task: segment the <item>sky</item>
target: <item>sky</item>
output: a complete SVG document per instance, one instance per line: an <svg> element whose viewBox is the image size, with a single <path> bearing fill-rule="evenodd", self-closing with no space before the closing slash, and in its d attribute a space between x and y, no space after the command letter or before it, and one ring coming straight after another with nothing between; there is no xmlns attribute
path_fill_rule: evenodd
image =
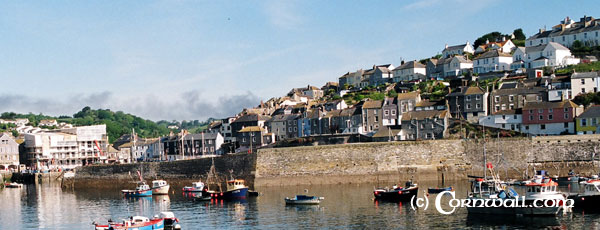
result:
<svg viewBox="0 0 600 230"><path fill-rule="evenodd" d="M417 60L433 56L441 52L445 44L456 45L471 42L485 33L496 31L509 35L515 28L522 28L528 37L545 26L551 28L567 16L577 20L584 15L599 17L600 5L595 1L506 1L488 0L348 1L337 0L211 1L8 1L0 0L0 112L39 113L51 115L72 115L86 106L130 113L150 120L204 120L210 117L221 118L234 115L246 107L252 107L270 98L284 96L290 89L310 85L320 86L337 79L346 72L381 64L399 65L401 60Z"/></svg>

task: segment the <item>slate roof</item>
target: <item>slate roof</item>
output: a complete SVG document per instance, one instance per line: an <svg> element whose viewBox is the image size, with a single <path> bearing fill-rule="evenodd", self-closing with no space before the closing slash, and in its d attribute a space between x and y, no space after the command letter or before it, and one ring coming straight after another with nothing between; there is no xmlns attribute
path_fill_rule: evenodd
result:
<svg viewBox="0 0 600 230"><path fill-rule="evenodd" d="M506 95L515 95L534 94L545 94L547 90L546 88L542 87L534 87L532 88L517 88L499 89L495 90L492 92L493 96Z"/></svg>
<svg viewBox="0 0 600 230"><path fill-rule="evenodd" d="M367 102L366 100L362 107L364 109L372 109L381 108L382 106L382 101L380 100L368 100Z"/></svg>
<svg viewBox="0 0 600 230"><path fill-rule="evenodd" d="M400 129L392 129L384 127L382 127L371 137L375 138L392 137L396 136L402 130Z"/></svg>
<svg viewBox="0 0 600 230"><path fill-rule="evenodd" d="M241 130L238 132L263 132L264 130L263 128L256 126L248 126L250 127L245 127Z"/></svg>
<svg viewBox="0 0 600 230"><path fill-rule="evenodd" d="M461 86L460 91L456 91L449 94L446 96L454 96L467 95L471 95L484 94L484 92L481 88L474 86L470 86L472 87L462 87Z"/></svg>
<svg viewBox="0 0 600 230"><path fill-rule="evenodd" d="M474 58L475 60L480 59L496 57L501 57L499 56L506 57L512 57L512 55L503 53L498 50L491 50L482 54L475 58Z"/></svg>
<svg viewBox="0 0 600 230"><path fill-rule="evenodd" d="M421 68L425 68L426 66L420 63L415 60L413 61L411 61L407 62L396 68L394 70L408 69Z"/></svg>
<svg viewBox="0 0 600 230"><path fill-rule="evenodd" d="M195 134L189 134L185 135L184 140L202 140L202 138L207 139L215 139L217 138L219 134L217 133L204 133L204 135L200 134L202 133L197 133Z"/></svg>
<svg viewBox="0 0 600 230"><path fill-rule="evenodd" d="M599 72L584 72L578 73L580 72L576 72L571 75L571 79L575 79L590 78L595 78L599 76L598 73Z"/></svg>
<svg viewBox="0 0 600 230"><path fill-rule="evenodd" d="M595 118L600 117L600 105L594 105L585 110L578 118Z"/></svg>
<svg viewBox="0 0 600 230"><path fill-rule="evenodd" d="M397 99L399 100L403 100L414 99L418 96L419 96L420 92L416 91L412 91L412 92L405 93L401 93L397 95Z"/></svg>
<svg viewBox="0 0 600 230"><path fill-rule="evenodd" d="M411 111L403 114L402 117L402 121L419 120L423 120L426 118L444 118L447 114L447 110L438 111L436 110L426 110L424 111Z"/></svg>
<svg viewBox="0 0 600 230"><path fill-rule="evenodd" d="M571 101L566 100L568 101L552 102L528 102L524 105L523 109L537 109L556 108L574 108L578 107L576 104Z"/></svg>

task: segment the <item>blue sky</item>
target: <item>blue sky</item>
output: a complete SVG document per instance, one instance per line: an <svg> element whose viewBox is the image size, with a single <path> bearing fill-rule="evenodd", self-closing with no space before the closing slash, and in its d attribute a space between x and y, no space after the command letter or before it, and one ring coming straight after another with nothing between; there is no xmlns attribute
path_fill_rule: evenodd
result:
<svg viewBox="0 0 600 230"><path fill-rule="evenodd" d="M345 72L369 67L375 64L399 64L401 60L421 59L438 54L446 44L455 45L474 40L485 33L496 31L507 33L521 27L528 37L545 25L548 29L567 16L576 19L599 12L600 5L593 1L499 1L433 0L411 1L281 1L0 1L0 93L0 111L30 112L57 115L71 115L85 106L123 111L154 120L203 120L209 117L226 117L269 98L281 96L294 87L310 85L321 86L328 81L334 81Z"/></svg>

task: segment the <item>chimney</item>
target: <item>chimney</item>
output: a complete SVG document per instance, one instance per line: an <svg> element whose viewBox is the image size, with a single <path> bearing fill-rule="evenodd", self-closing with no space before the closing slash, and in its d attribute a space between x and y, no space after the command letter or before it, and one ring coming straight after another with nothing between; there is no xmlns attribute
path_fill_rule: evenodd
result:
<svg viewBox="0 0 600 230"><path fill-rule="evenodd" d="M401 65L404 65L405 61L403 59L401 62Z"/></svg>
<svg viewBox="0 0 600 230"><path fill-rule="evenodd" d="M539 33L541 33L545 32L545 29L541 28L539 29Z"/></svg>
<svg viewBox="0 0 600 230"><path fill-rule="evenodd" d="M502 36L502 42L506 41L506 37Z"/></svg>
<svg viewBox="0 0 600 230"><path fill-rule="evenodd" d="M489 39L486 39L486 44L489 44Z"/></svg>
<svg viewBox="0 0 600 230"><path fill-rule="evenodd" d="M469 45L470 44L469 41L466 41L466 45Z"/></svg>
<svg viewBox="0 0 600 230"><path fill-rule="evenodd" d="M448 48L448 44L446 42L445 47L446 50Z"/></svg>

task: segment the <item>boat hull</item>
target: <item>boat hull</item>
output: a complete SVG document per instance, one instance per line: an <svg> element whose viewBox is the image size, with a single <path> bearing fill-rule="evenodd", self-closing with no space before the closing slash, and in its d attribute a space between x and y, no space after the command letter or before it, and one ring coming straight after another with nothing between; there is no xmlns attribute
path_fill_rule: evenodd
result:
<svg viewBox="0 0 600 230"><path fill-rule="evenodd" d="M413 198L412 197L417 195L418 193L418 187L414 187L414 188L399 190L382 191L378 190L374 191L374 196L376 200L395 201L393 202L405 201L409 201Z"/></svg>
<svg viewBox="0 0 600 230"><path fill-rule="evenodd" d="M243 199L247 198L248 188L239 188L237 189L229 190L224 192L220 192L208 191L209 196L213 197L213 198L229 200L232 199Z"/></svg>
<svg viewBox="0 0 600 230"><path fill-rule="evenodd" d="M100 225L96 224L95 226L95 230L107 230L111 229L118 230L126 230L124 229L131 230L135 229L140 230L160 230L165 228L164 223L164 219L159 219L155 220L152 220L148 222L137 224L139 225L125 226L121 223L110 224L106 225Z"/></svg>
<svg viewBox="0 0 600 230"><path fill-rule="evenodd" d="M163 185L165 186L156 187L152 188L152 195L168 195L168 190L169 192L170 185Z"/></svg>
<svg viewBox="0 0 600 230"><path fill-rule="evenodd" d="M578 209L582 209L588 211L600 211L600 200L600 195L577 195L575 196L569 197L569 198L574 200L574 208Z"/></svg>
<svg viewBox="0 0 600 230"><path fill-rule="evenodd" d="M126 197L141 197L152 196L153 194L151 189L149 190L122 190L123 195Z"/></svg>
<svg viewBox="0 0 600 230"><path fill-rule="evenodd" d="M428 193L440 193L446 191L451 191L454 189L451 187L448 187L444 188L428 188Z"/></svg>
<svg viewBox="0 0 600 230"><path fill-rule="evenodd" d="M299 200L285 199L286 206L287 205L318 205L320 204L320 200Z"/></svg>

